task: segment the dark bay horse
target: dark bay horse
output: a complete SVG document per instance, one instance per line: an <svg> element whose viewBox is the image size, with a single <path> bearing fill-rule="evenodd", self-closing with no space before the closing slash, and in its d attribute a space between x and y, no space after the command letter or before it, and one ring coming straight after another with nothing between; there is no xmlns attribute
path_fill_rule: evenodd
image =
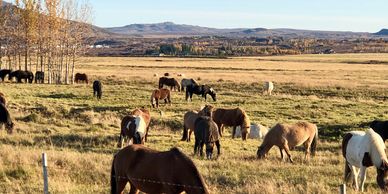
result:
<svg viewBox="0 0 388 194"><path fill-rule="evenodd" d="M14 125L10 116L9 112L3 103L0 103L0 129L1 129L3 124L5 124L5 127L8 133L10 134L14 131L13 130Z"/></svg>
<svg viewBox="0 0 388 194"><path fill-rule="evenodd" d="M198 84L194 79L190 79L184 78L181 80L181 91L185 91L185 88L192 85L198 85Z"/></svg>
<svg viewBox="0 0 388 194"><path fill-rule="evenodd" d="M206 148L206 155L207 159L212 159L214 145L216 145L217 149L217 158L220 154L220 139L217 124L213 121L211 117L205 116L200 116L200 117L196 119L194 132L195 136L194 155L199 151L201 157L203 154L203 147L205 144Z"/></svg>
<svg viewBox="0 0 388 194"><path fill-rule="evenodd" d="M222 108L218 108L213 111L213 120L216 122L220 132L221 137L222 135L224 126L228 126L233 127L232 138L234 138L236 131L236 127L239 126L241 130L242 136L241 136L243 140L246 140L248 135L250 131L250 120L248 116L245 111L240 108L228 109Z"/></svg>
<svg viewBox="0 0 388 194"><path fill-rule="evenodd" d="M207 100L207 96L208 94L212 97L213 101L216 101L216 94L215 90L211 87L207 85L200 85L202 86L197 85L193 84L195 85L190 85L186 87L186 100L187 102L189 98L191 102L193 94L201 95L205 100L205 101Z"/></svg>
<svg viewBox="0 0 388 194"><path fill-rule="evenodd" d="M188 194L208 194L209 192L203 178L194 164L189 157L188 157L177 148L173 148L168 151L161 152L147 148L141 145L131 145L122 149L115 155L112 163L111 176L111 194L121 194L129 181L130 185L130 193L138 193L139 190L145 193L158 193L175 194L184 192Z"/></svg>
<svg viewBox="0 0 388 194"><path fill-rule="evenodd" d="M160 89L156 89L152 92L151 99L151 103L153 108L159 108L159 100L164 100L166 104L168 104L167 103L171 105L171 93L169 89L165 89L164 88Z"/></svg>
<svg viewBox="0 0 388 194"><path fill-rule="evenodd" d="M388 140L388 121L383 121L375 120L371 122L370 125L371 128L382 137L382 138L384 142L387 138Z"/></svg>
<svg viewBox="0 0 388 194"><path fill-rule="evenodd" d="M127 145L133 138L133 143L136 144L144 144L147 140L148 132L151 118L150 114L148 110L141 108L143 109L135 109L131 114L126 116L122 119L121 126L121 130L119 139L118 144L118 146L120 149L123 145L125 139L127 139Z"/></svg>
<svg viewBox="0 0 388 194"><path fill-rule="evenodd" d="M284 149L291 163L294 163L290 154L290 149L298 146L303 145L305 149L305 160L309 159L310 152L313 157L315 154L318 138L318 130L316 125L308 122L299 122L295 124L281 124L279 123L269 130L264 139L262 143L259 147L257 153L258 158L265 158L269 150L274 146L279 147L281 155L281 159L283 159L283 151Z"/></svg>
<svg viewBox="0 0 388 194"><path fill-rule="evenodd" d="M170 88L171 92L174 88L174 90L178 90L180 93L181 89L181 86L179 82L174 78L162 77L160 77L159 80L159 89L163 88L164 84L165 85L172 87Z"/></svg>
<svg viewBox="0 0 388 194"><path fill-rule="evenodd" d="M2 69L1 71L0 69L0 77L2 81L3 83L5 78L5 77L11 73L11 70L6 69Z"/></svg>
<svg viewBox="0 0 388 194"><path fill-rule="evenodd" d="M43 84L44 82L45 76L44 72L40 71L36 71L35 76L35 83L39 83Z"/></svg>
<svg viewBox="0 0 388 194"><path fill-rule="evenodd" d="M101 99L102 95L102 84L99 80L95 80L93 83L93 96L97 96L97 99Z"/></svg>
<svg viewBox="0 0 388 194"><path fill-rule="evenodd" d="M23 78L25 81L25 83L32 83L34 79L34 76L32 72L30 71L17 70L12 72L9 75L9 80L12 80L14 76L15 78L16 76L16 79L18 83L22 83Z"/></svg>
<svg viewBox="0 0 388 194"><path fill-rule="evenodd" d="M75 76L75 83L78 83L76 84L83 82L87 84L88 84L88 76L84 73L76 73Z"/></svg>

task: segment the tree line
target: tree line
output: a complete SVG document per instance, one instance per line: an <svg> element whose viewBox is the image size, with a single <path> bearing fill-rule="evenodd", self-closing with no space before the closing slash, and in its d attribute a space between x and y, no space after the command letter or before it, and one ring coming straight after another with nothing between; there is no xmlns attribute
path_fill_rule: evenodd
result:
<svg viewBox="0 0 388 194"><path fill-rule="evenodd" d="M14 0L12 5L6 4L0 0L0 69L39 71L45 72L49 84L70 84L74 83L74 77L77 59L82 54L84 47L83 40L91 30L91 7L88 2L82 2L75 0Z"/></svg>

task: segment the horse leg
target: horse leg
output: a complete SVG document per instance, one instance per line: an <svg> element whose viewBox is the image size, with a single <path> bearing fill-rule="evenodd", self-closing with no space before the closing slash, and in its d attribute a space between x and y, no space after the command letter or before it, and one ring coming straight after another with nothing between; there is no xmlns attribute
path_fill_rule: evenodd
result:
<svg viewBox="0 0 388 194"><path fill-rule="evenodd" d="M283 162L284 158L283 151L281 147L279 145L280 156L281 154L281 159Z"/></svg>
<svg viewBox="0 0 388 194"><path fill-rule="evenodd" d="M236 131L236 126L233 126L232 137L232 139L234 139ZM241 127L239 128L241 129ZM241 132L241 130L239 131Z"/></svg>
<svg viewBox="0 0 388 194"><path fill-rule="evenodd" d="M305 160L308 161L309 160L310 150L310 146L312 141L307 141L304 143L305 151Z"/></svg>
<svg viewBox="0 0 388 194"><path fill-rule="evenodd" d="M199 150L200 148L200 155L202 158L203 154L203 149L204 143L205 142L201 141L199 146L200 146Z"/></svg>
<svg viewBox="0 0 388 194"><path fill-rule="evenodd" d="M361 192L364 192L364 185L366 177L366 167L362 166L361 165L360 172L360 179L361 183L360 181Z"/></svg>
<svg viewBox="0 0 388 194"><path fill-rule="evenodd" d="M196 155L198 150L199 144L198 140L196 138L195 140L194 151L194 155Z"/></svg>
<svg viewBox="0 0 388 194"><path fill-rule="evenodd" d="M219 140L215 142L217 149L217 157L221 156L220 155L221 146Z"/></svg>
<svg viewBox="0 0 388 194"><path fill-rule="evenodd" d="M193 131L193 130L188 129L189 133L188 136L188 140L186 141L190 142L191 140L191 138L190 138Z"/></svg>
<svg viewBox="0 0 388 194"><path fill-rule="evenodd" d="M357 168L354 166L351 167L352 174L353 176L352 175L353 182L353 186L357 192L359 190L358 179L359 172Z"/></svg>
<svg viewBox="0 0 388 194"><path fill-rule="evenodd" d="M122 194L128 181L126 178L118 177L116 177L116 194ZM132 186L131 187L132 189Z"/></svg>
<svg viewBox="0 0 388 194"><path fill-rule="evenodd" d="M287 140L283 138L282 144L283 142L283 148L285 151L291 163L293 163L292 156L291 158L290 150L288 145L288 141Z"/></svg>
<svg viewBox="0 0 388 194"><path fill-rule="evenodd" d="M130 182L130 190L129 194L137 194L138 193L138 189Z"/></svg>
<svg viewBox="0 0 388 194"><path fill-rule="evenodd" d="M157 98L155 99L156 105L157 110L159 107L159 99Z"/></svg>

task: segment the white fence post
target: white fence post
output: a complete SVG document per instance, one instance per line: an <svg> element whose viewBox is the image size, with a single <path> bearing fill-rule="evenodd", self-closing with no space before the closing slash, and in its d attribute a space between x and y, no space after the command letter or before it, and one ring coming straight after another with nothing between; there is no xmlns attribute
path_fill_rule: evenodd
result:
<svg viewBox="0 0 388 194"><path fill-rule="evenodd" d="M42 162L43 170L44 186L44 194L49 194L48 187L48 179L47 164L47 158L46 153L42 153Z"/></svg>
<svg viewBox="0 0 388 194"><path fill-rule="evenodd" d="M346 194L346 184L342 184L341 186L340 184L340 194Z"/></svg>

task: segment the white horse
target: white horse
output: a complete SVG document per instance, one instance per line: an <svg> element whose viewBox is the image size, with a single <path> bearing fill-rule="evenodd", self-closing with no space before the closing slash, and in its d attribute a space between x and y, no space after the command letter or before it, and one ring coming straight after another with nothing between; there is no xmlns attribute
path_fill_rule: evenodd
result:
<svg viewBox="0 0 388 194"><path fill-rule="evenodd" d="M268 132L268 128L260 124L251 123L249 135L248 137L251 139L263 139L267 133ZM235 137L239 138L240 136L241 138L241 127L239 126L237 126L236 129Z"/></svg>
<svg viewBox="0 0 388 194"><path fill-rule="evenodd" d="M185 88L190 85L198 85L198 83L193 79L189 79L183 78L181 81L181 91L185 91Z"/></svg>
<svg viewBox="0 0 388 194"><path fill-rule="evenodd" d="M363 193L364 190L364 184L366 177L366 169L371 166L375 166L377 170L377 182L380 188L384 190L388 190L388 160L385 152L386 148L384 142L380 136L370 128L366 132L360 131L353 131L346 134L343 139L342 144L342 153L346 160L345 169L345 184L351 177L353 181L353 184L358 191L360 186ZM358 175L360 175L361 182L358 185Z"/></svg>
<svg viewBox="0 0 388 194"><path fill-rule="evenodd" d="M263 93L265 94L265 93L269 95L272 95L272 92L274 88L274 86L273 82L269 81L266 81L264 84L263 90L264 89Z"/></svg>

